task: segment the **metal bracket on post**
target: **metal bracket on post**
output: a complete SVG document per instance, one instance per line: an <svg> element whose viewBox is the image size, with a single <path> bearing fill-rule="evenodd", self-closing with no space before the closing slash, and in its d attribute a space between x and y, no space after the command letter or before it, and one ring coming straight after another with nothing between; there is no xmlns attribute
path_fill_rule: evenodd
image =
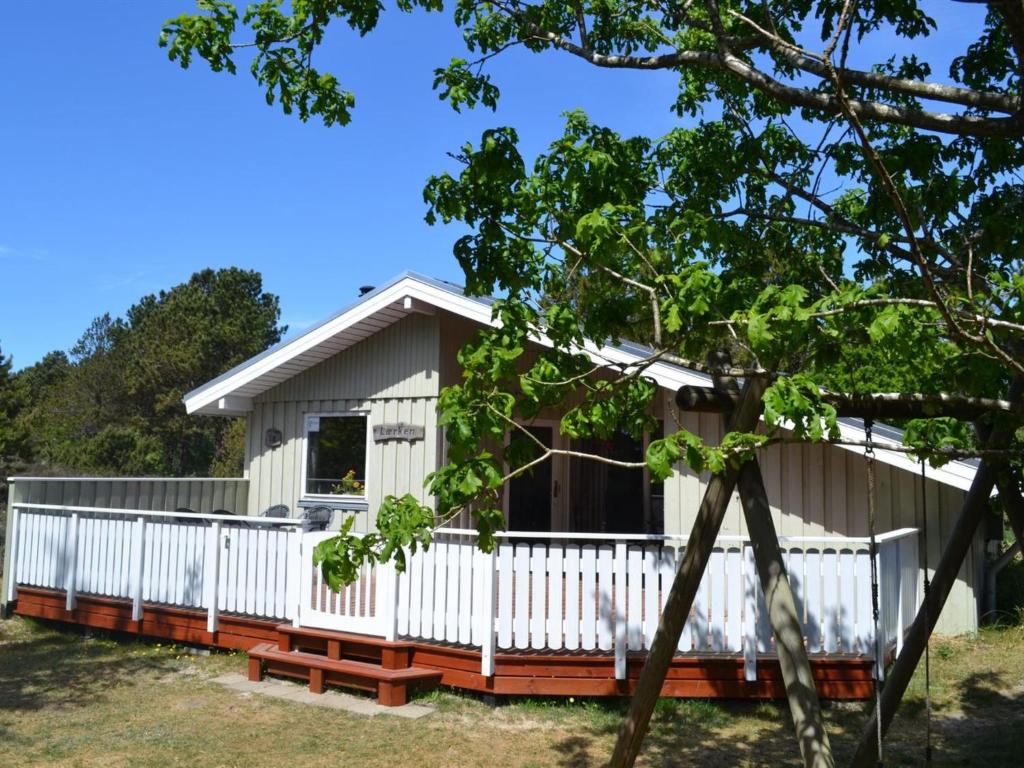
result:
<svg viewBox="0 0 1024 768"><path fill-rule="evenodd" d="M65 609L69 612L75 610L76 606L78 533L79 521L79 516L77 512L71 514L66 532L64 558L66 601Z"/></svg>

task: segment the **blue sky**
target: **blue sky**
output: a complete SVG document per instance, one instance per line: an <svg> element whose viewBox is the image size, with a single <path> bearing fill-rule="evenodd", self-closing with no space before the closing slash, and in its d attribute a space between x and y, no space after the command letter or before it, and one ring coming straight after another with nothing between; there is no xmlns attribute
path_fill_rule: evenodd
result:
<svg viewBox="0 0 1024 768"><path fill-rule="evenodd" d="M194 7L191 0L147 0L143 2L12 2L0 4L0 261L0 349L20 368L36 361L50 349L69 349L93 317L108 311L117 316L141 296L180 283L201 267L237 266L261 271L266 289L281 296L282 320L296 332L350 302L361 284L377 284L407 269L458 281L461 273L450 252L458 230L424 224L421 192L427 176L453 166L446 154L492 125L515 125L527 152L536 153L561 131L562 111L580 106L597 121L624 132L659 135L678 123L669 110L676 84L675 74L599 71L566 56L535 56L513 51L497 59L492 70L503 95L497 115L485 109L456 114L431 91L432 70L463 51L460 36L447 16L386 12L379 30L362 41L342 29L318 56L317 66L336 73L357 98L353 123L344 128L305 124L268 106L244 67L236 77L209 73L203 61L184 72L155 44L163 20ZM981 17L979 7L943 3L969 27ZM929 40L928 49L940 50L949 40Z"/></svg>

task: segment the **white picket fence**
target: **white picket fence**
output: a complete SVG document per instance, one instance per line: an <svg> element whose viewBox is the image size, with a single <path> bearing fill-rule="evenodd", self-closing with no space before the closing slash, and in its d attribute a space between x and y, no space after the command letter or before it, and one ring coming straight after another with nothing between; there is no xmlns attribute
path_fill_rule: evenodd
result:
<svg viewBox="0 0 1024 768"><path fill-rule="evenodd" d="M263 518L240 518L229 515L187 515L147 511L37 504L15 505L10 541L13 577L7 584L8 602L16 598L18 585L64 590L67 610L74 609L78 594L130 599L133 605L133 620L141 619L143 602L204 610L208 612L208 631L216 631L220 612L263 618L287 620L297 616L300 553L302 530L299 520Z"/></svg>
<svg viewBox="0 0 1024 768"><path fill-rule="evenodd" d="M305 569L300 623L318 627L481 647L483 675L492 674L495 649L611 651L615 656L617 677L625 677L627 652L649 650L684 545L681 537L584 534L551 534L551 540L537 544L537 533L504 533L495 552L486 555L476 548L472 530L439 531L431 547L409 556L405 573L397 574L392 566L364 567L361 578L338 596L328 591L316 569ZM810 653L876 655L871 599L869 539L865 538L781 538L781 543ZM757 653L772 653L774 644L750 544L741 538L723 536L717 541L679 643L678 652L743 653L748 680L755 678ZM901 641L918 607L917 533L915 529L903 529L879 536L880 636L883 653ZM314 543L331 534L313 534Z"/></svg>
<svg viewBox="0 0 1024 768"><path fill-rule="evenodd" d="M625 678L627 652L648 650L686 541L681 536L556 534L539 543L536 533L503 533L494 553L477 550L474 531L445 529L437 534L431 548L409 555L405 572L398 574L393 565L365 566L356 582L334 593L311 562L313 546L334 534L302 530L300 520L191 515L35 504L16 504L10 549L15 574L8 584L8 600L15 598L18 585L66 590L69 611L79 593L132 599L135 619L141 616L143 602L207 610L209 631L215 631L219 612L290 621L300 625L396 638L405 637L481 648L483 674L491 676L497 649L613 652L617 678ZM780 538L809 653L858 654L877 658L871 605L870 556L866 537ZM758 654L772 653L774 643L749 541L724 535L717 541L677 648L682 653L743 653L747 679L755 678ZM920 603L917 530L903 529L879 536L880 649L898 649Z"/></svg>

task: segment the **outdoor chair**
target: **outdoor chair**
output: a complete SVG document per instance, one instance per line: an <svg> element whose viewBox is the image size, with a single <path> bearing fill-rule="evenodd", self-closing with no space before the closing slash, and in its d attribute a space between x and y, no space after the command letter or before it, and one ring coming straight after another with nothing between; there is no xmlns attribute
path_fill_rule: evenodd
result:
<svg viewBox="0 0 1024 768"><path fill-rule="evenodd" d="M304 510L299 518L306 521L310 530L326 530L333 518L334 510L329 507L320 505L308 508Z"/></svg>
<svg viewBox="0 0 1024 768"><path fill-rule="evenodd" d="M282 504L277 504L269 507L263 511L261 516L266 517L290 517L290 509L288 505Z"/></svg>

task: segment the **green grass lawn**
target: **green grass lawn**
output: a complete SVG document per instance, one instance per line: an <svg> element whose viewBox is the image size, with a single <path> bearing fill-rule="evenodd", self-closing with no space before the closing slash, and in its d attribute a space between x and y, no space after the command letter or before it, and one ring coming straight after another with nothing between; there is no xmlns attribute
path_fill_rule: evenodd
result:
<svg viewBox="0 0 1024 768"><path fill-rule="evenodd" d="M245 654L196 655L181 647L80 632L17 618L0 622L0 766L239 766L243 768L342 766L599 766L611 749L623 702L575 700L516 700L494 707L468 696L436 691L420 699L438 711L415 722L387 716L368 717L224 689L210 680L227 672L245 673ZM1024 753L1024 628L987 629L976 639L939 640L932 644L937 765L1019 765ZM648 766L772 766L799 763L787 712L773 703L661 701L641 762ZM920 765L924 749L923 687L917 678L888 741L890 765ZM840 759L849 752L865 720L865 705L829 707L829 725Z"/></svg>

